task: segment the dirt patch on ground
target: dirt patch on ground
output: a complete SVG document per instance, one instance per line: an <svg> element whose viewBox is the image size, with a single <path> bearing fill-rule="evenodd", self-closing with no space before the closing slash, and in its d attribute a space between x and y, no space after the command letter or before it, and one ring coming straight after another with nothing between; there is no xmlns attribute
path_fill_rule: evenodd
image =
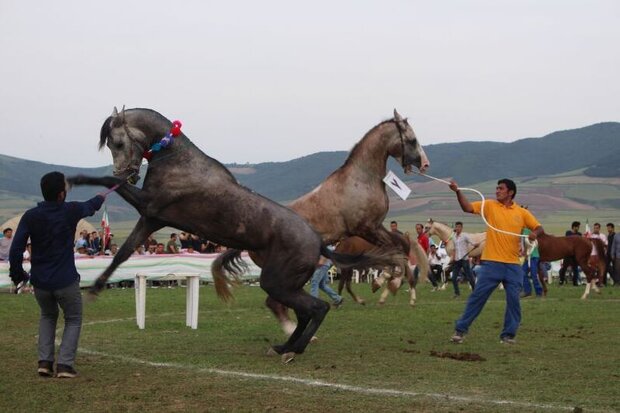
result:
<svg viewBox="0 0 620 413"><path fill-rule="evenodd" d="M459 353L446 352L442 352L431 350L430 353L431 356L441 358L448 358L460 361L486 361L486 359L478 354L474 353L465 352Z"/></svg>

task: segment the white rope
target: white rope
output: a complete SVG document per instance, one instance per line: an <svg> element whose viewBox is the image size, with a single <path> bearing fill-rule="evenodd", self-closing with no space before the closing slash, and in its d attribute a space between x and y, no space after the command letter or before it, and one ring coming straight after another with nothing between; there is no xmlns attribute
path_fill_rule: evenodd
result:
<svg viewBox="0 0 620 413"><path fill-rule="evenodd" d="M484 215L484 210L485 198L483 194L479 191L475 189L471 188L462 188L458 187L459 190L468 191L474 192L479 195L482 201L481 206L481 211L480 215L485 224L490 228L495 231L501 233L522 238L528 238L528 235L514 233L512 232L506 231L496 228L489 223ZM412 171L417 174L448 185L448 187L451 183L445 180L431 176L427 174L421 173L416 171Z"/></svg>

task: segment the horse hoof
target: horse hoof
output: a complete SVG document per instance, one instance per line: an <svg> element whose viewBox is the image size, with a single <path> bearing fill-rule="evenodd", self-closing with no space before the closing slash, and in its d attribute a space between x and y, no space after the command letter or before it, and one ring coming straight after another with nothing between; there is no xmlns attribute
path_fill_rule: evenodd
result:
<svg viewBox="0 0 620 413"><path fill-rule="evenodd" d="M365 307L366 303L364 300L360 299L359 301L358 299L358 304L363 305L364 305Z"/></svg>
<svg viewBox="0 0 620 413"><path fill-rule="evenodd" d="M312 343L318 340L318 337L316 336L312 336L310 340L310 343Z"/></svg>
<svg viewBox="0 0 620 413"><path fill-rule="evenodd" d="M410 306L414 307L416 304L416 302L415 301L411 301L409 302Z"/></svg>
<svg viewBox="0 0 620 413"><path fill-rule="evenodd" d="M267 355L281 355L285 353L284 345L272 345L269 349L267 353Z"/></svg>
<svg viewBox="0 0 620 413"><path fill-rule="evenodd" d="M295 357L296 353L292 352L288 352L283 354L282 353L281 360L283 364L287 364L293 361Z"/></svg>
<svg viewBox="0 0 620 413"><path fill-rule="evenodd" d="M383 306L385 303L385 301L380 301L377 303L379 306Z"/></svg>
<svg viewBox="0 0 620 413"><path fill-rule="evenodd" d="M585 296L584 294L582 297L581 295L581 300L586 300L587 298L586 294Z"/></svg>

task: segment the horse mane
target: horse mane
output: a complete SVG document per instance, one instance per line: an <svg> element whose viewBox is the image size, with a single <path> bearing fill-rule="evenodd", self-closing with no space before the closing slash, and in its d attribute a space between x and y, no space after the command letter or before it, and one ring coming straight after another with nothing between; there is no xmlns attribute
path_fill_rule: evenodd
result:
<svg viewBox="0 0 620 413"><path fill-rule="evenodd" d="M389 119L381 122L373 127L364 135L362 139L357 142L351 150L345 162L339 169L344 168L349 165L356 154L357 156L357 152L361 151L361 147L366 138L377 129L387 123L394 122L394 119Z"/></svg>
<svg viewBox="0 0 620 413"><path fill-rule="evenodd" d="M112 116L109 116L104 122L101 128L100 134L100 138L98 146L98 149L101 150L105 144L109 135L111 131L111 125L113 118Z"/></svg>

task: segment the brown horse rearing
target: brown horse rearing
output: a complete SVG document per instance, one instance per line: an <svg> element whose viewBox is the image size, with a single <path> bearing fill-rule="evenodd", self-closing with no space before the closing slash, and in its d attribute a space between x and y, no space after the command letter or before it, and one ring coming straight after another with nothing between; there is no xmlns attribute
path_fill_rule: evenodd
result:
<svg viewBox="0 0 620 413"><path fill-rule="evenodd" d="M382 225L389 209L389 200L385 184L382 180L386 173L387 162L390 156L399 161L404 171L408 173L415 167L423 172L430 166L428 159L407 119L394 110L394 117L375 126L354 146L344 164L323 181L318 187L289 204L289 207L299 214L320 234L325 243L330 244L350 236L359 236L374 245L396 247L388 230ZM293 325L288 316L286 307L269 296L265 302L281 324L288 335ZM414 253L419 256L421 249L417 243L413 243ZM253 260L260 266L260 261L250 252ZM408 256L408 250L403 255Z"/></svg>

